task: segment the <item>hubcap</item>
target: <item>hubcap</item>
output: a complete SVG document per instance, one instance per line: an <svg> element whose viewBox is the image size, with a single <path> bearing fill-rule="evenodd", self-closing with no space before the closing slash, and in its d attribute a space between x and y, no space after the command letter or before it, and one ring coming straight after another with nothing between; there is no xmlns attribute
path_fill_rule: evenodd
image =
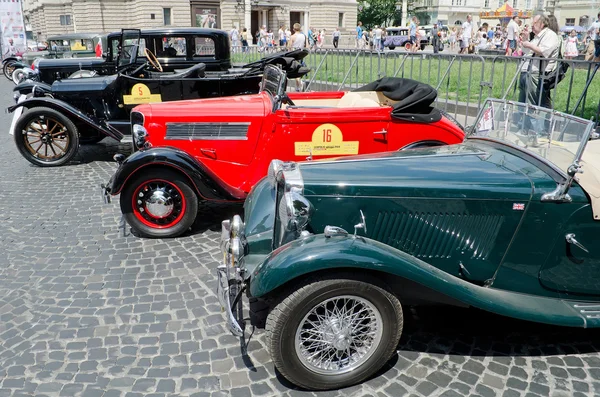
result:
<svg viewBox="0 0 600 397"><path fill-rule="evenodd" d="M44 161L50 161L57 160L65 156L69 148L70 140L67 129L63 124L52 118L41 115L28 123L23 130L25 148L35 157Z"/></svg>
<svg viewBox="0 0 600 397"><path fill-rule="evenodd" d="M147 199L145 207L148 213L152 216L159 218L163 218L167 216L172 213L174 207L173 200L170 195L163 190L152 192L151 196Z"/></svg>
<svg viewBox="0 0 600 397"><path fill-rule="evenodd" d="M143 223L148 226L155 228L167 228L173 226L180 221L185 212L185 200L182 193L178 187L174 184L165 180L160 180L150 180L140 185L136 190L132 199L132 203L135 216Z"/></svg>
<svg viewBox="0 0 600 397"><path fill-rule="evenodd" d="M345 373L353 370L360 366L371 357L381 342L383 327L381 316L377 308L370 302L360 297L354 296L341 296L328 299L314 306L303 319L297 329L295 343L296 353L302 363L311 370L318 373L332 375Z"/></svg>

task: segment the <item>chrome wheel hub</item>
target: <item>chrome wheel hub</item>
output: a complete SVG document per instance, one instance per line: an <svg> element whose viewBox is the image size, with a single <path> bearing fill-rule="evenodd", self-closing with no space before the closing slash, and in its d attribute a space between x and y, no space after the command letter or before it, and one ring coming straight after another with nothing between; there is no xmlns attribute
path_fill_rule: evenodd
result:
<svg viewBox="0 0 600 397"><path fill-rule="evenodd" d="M355 296L342 296L328 299L314 306L302 320L297 330L295 343L296 353L301 362L312 371L323 374L339 374L351 371L361 365L370 358L381 342L383 327L381 316L377 308L370 302L363 298Z"/></svg>
<svg viewBox="0 0 600 397"><path fill-rule="evenodd" d="M163 190L156 190L146 199L145 206L146 210L148 214L156 218L164 218L168 216L173 212L174 206L174 202L172 198L168 193ZM139 194L143 197L143 192Z"/></svg>

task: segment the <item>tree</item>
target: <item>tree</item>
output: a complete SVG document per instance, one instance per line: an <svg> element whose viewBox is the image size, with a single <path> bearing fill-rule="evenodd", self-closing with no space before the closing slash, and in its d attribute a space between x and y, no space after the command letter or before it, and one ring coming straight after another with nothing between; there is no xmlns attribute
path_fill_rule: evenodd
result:
<svg viewBox="0 0 600 397"><path fill-rule="evenodd" d="M358 20L361 21L366 28L371 28L376 25L385 26L390 26L396 17L397 9L397 0L364 0L358 2Z"/></svg>

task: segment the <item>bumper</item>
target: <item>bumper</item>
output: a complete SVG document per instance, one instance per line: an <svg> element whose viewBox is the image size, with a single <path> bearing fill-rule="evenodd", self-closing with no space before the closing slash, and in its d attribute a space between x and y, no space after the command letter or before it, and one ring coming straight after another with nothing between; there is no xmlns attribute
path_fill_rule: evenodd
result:
<svg viewBox="0 0 600 397"><path fill-rule="evenodd" d="M232 221L227 220L222 222L221 249L223 256L223 263L217 267L217 295L223 311L225 312L225 320L228 328L233 335L240 337L244 335L244 330L238 319L242 319L242 302L241 298L245 288L244 279L244 271L241 267L243 262L244 244L243 224L240 217L236 215Z"/></svg>
<svg viewBox="0 0 600 397"><path fill-rule="evenodd" d="M112 157L117 162L118 166L113 175L106 184L100 184L101 195L105 204L111 203L111 197L113 194L114 189L113 188L113 184L115 176L122 164L126 157L122 154L117 154Z"/></svg>

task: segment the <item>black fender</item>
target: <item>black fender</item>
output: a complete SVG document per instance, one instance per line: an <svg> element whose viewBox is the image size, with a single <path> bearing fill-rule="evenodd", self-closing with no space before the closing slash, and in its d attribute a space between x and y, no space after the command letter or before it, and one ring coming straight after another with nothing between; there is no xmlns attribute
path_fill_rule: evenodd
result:
<svg viewBox="0 0 600 397"><path fill-rule="evenodd" d="M22 60L22 58L14 56L10 57L9 57L2 60L2 64L3 66L7 63L12 61L15 62L21 62Z"/></svg>
<svg viewBox="0 0 600 397"><path fill-rule="evenodd" d="M246 199L247 193L239 189L227 185L213 172L186 152L173 147L157 147L142 150L132 154L121 164L109 182L108 188L111 195L115 195L120 193L129 179L134 175L150 167L166 167L174 169L182 173L189 179L197 193L202 199L216 201L233 201L238 202Z"/></svg>
<svg viewBox="0 0 600 397"><path fill-rule="evenodd" d="M46 83L27 80L15 86L13 89L14 92L18 92L21 94L26 95L33 92L33 88L36 87L36 91L45 93L50 94L52 93L52 89L50 85Z"/></svg>
<svg viewBox="0 0 600 397"><path fill-rule="evenodd" d="M89 117L71 105L63 101L48 97L34 97L9 107L7 111L12 112L19 107L23 107L28 109L32 109L36 107L47 107L53 109L62 113L74 122L81 123L92 128L97 131L118 141L122 139L124 135L119 131L102 120L95 120Z"/></svg>
<svg viewBox="0 0 600 397"><path fill-rule="evenodd" d="M21 61L15 61L12 65L15 69L24 68L31 68L31 66L25 62Z"/></svg>

